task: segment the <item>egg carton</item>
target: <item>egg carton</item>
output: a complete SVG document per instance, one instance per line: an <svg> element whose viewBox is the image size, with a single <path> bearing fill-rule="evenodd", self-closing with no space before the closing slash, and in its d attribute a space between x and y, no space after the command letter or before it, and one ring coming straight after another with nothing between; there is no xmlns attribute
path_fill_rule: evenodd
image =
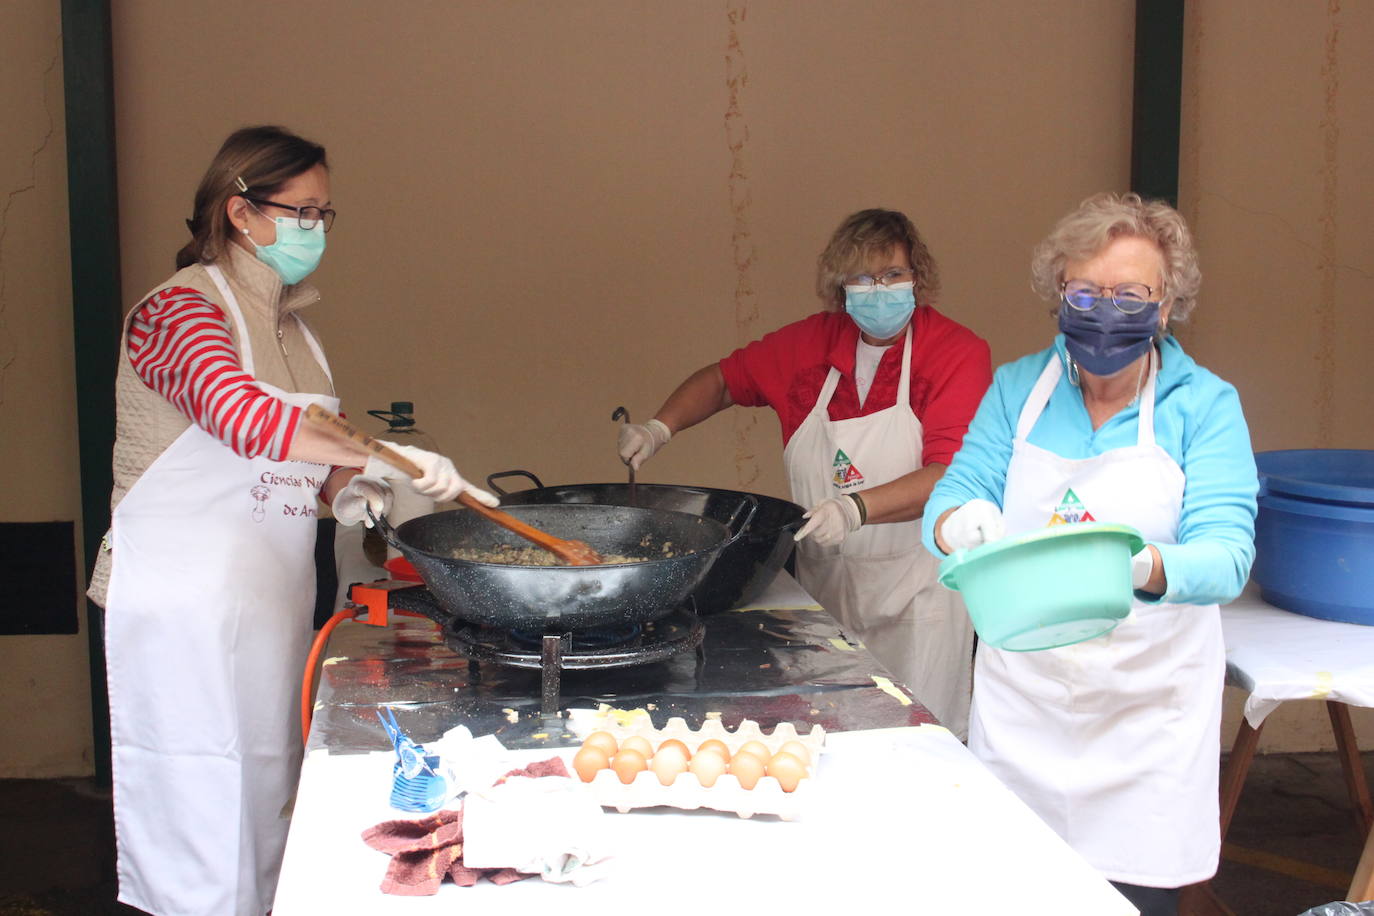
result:
<svg viewBox="0 0 1374 916"><path fill-rule="evenodd" d="M598 720L589 731L606 731L615 737L618 744L635 735L644 736L656 749L663 740L674 739L682 741L693 755L704 740L715 739L724 742L732 756L748 741L760 741L774 754L787 741L799 741L812 756L806 774L792 792L784 792L776 777L764 775L751 790L743 788L736 777L728 773L721 775L710 788L702 786L696 775L690 772L680 773L671 785L663 786L651 768L640 772L630 784L622 783L613 769L600 770L589 785L600 805L625 813L637 808L664 806L686 810L703 808L736 814L744 819L759 814L772 814L783 820L794 820L801 812L813 792L812 784L824 743L825 731L818 725L813 725L809 733L800 735L791 723L779 723L771 734L765 734L756 721L744 720L735 731L728 731L719 720L707 720L699 730L692 730L681 717L670 718L662 729L654 729L647 717L628 725Z"/></svg>

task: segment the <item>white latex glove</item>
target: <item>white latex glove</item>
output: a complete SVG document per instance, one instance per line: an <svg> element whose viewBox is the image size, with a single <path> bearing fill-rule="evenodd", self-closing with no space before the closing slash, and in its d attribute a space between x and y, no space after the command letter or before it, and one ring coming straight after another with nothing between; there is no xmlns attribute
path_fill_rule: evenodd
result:
<svg viewBox="0 0 1374 916"><path fill-rule="evenodd" d="M1131 568L1133 589L1142 589L1148 582L1153 572L1154 566L1154 558L1153 553L1148 545L1132 557L1132 564Z"/></svg>
<svg viewBox="0 0 1374 916"><path fill-rule="evenodd" d="M619 430L618 449L621 460L636 470L650 457L667 444L672 434L666 425L657 419L651 419L644 424L623 424Z"/></svg>
<svg viewBox="0 0 1374 916"><path fill-rule="evenodd" d="M1005 525L1001 511L994 503L983 499L973 499L954 510L945 520L940 535L951 551L976 547L982 544L1000 539L1005 535Z"/></svg>
<svg viewBox="0 0 1374 916"><path fill-rule="evenodd" d="M818 504L806 513L803 517L810 520L794 535L794 540L799 541L808 536L819 546L831 546L840 544L851 532L858 530L861 526L861 514L854 500L846 495L830 498Z"/></svg>
<svg viewBox="0 0 1374 916"><path fill-rule="evenodd" d="M393 502L393 492L389 484L379 477L360 474L354 476L347 485L336 494L331 507L334 517L340 525L351 526L361 522L369 528L374 526L367 513L367 507L371 508L374 515L383 515L390 512Z"/></svg>
<svg viewBox="0 0 1374 916"><path fill-rule="evenodd" d="M423 476L414 479L376 457L370 457L364 471L364 475L384 478L390 480L404 480L417 492L438 502L444 502L455 499L460 492L466 491L483 504L494 508L500 503L496 496L465 481L458 473L451 460L441 455L411 446L398 445L378 439L421 469Z"/></svg>

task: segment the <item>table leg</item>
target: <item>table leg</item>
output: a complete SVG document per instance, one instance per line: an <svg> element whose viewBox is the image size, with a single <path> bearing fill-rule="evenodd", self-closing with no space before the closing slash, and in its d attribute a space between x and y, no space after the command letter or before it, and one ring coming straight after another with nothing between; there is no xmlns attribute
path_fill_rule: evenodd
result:
<svg viewBox="0 0 1374 916"><path fill-rule="evenodd" d="M1360 836L1368 835L1374 823L1374 808L1347 705L1340 702L1327 700L1326 705L1331 721L1337 749Z"/></svg>
<svg viewBox="0 0 1374 916"><path fill-rule="evenodd" d="M1346 900L1352 902L1362 902L1374 899L1374 830L1371 830L1366 840L1365 845L1350 888Z"/></svg>
<svg viewBox="0 0 1374 916"><path fill-rule="evenodd" d="M1242 718L1239 731L1233 744L1220 784L1220 821L1221 839L1224 841L1257 746L1263 723L1257 728L1252 728L1246 719Z"/></svg>
<svg viewBox="0 0 1374 916"><path fill-rule="evenodd" d="M1227 832L1257 746L1262 724L1259 729L1252 728L1243 717L1220 781L1220 832L1223 842ZM1215 895L1207 881L1184 887L1181 892L1179 910L1180 916L1209 916L1232 913Z"/></svg>

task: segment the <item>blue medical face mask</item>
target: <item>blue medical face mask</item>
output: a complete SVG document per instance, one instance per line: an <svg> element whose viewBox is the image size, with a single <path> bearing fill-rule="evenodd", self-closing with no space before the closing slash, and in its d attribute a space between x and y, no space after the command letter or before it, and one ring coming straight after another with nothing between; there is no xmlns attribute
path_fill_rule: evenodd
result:
<svg viewBox="0 0 1374 916"><path fill-rule="evenodd" d="M275 270L285 285L293 285L302 281L317 268L326 247L326 237L323 221L317 222L313 228L308 230L301 228L296 217L279 217L274 220L276 231L276 241L269 245L261 247L248 236L249 240L255 247L257 257Z"/></svg>
<svg viewBox="0 0 1374 916"><path fill-rule="evenodd" d="M1082 369L1099 376L1109 376L1125 368L1148 351L1157 329L1160 303L1152 302L1136 314L1126 314L1117 309L1110 298L1096 298L1090 310L1082 311L1061 303L1058 326L1065 336L1066 348L1070 356Z"/></svg>
<svg viewBox="0 0 1374 916"><path fill-rule="evenodd" d="M845 310L860 329L871 337L882 340L893 337L906 326L915 310L914 283L908 282L885 287L878 285L871 287L845 287Z"/></svg>

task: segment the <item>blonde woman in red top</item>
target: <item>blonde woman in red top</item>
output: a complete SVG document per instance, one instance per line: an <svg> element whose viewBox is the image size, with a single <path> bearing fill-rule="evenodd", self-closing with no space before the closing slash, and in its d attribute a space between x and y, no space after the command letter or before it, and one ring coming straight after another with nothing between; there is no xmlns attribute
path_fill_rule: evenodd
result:
<svg viewBox="0 0 1374 916"><path fill-rule="evenodd" d="M646 424L623 426L617 448L622 459L636 469L678 433L731 406L771 406L781 422L785 464L794 501L809 507L807 524L798 532L798 576L803 585L948 727L962 737L967 729L972 631L958 596L937 585L935 562L921 546L919 522L928 496L956 451L991 377L990 350L982 339L937 311L932 302L939 288L936 264L911 221L899 211L873 209L857 212L842 222L819 257L816 289L824 310L773 332L689 376Z"/></svg>

